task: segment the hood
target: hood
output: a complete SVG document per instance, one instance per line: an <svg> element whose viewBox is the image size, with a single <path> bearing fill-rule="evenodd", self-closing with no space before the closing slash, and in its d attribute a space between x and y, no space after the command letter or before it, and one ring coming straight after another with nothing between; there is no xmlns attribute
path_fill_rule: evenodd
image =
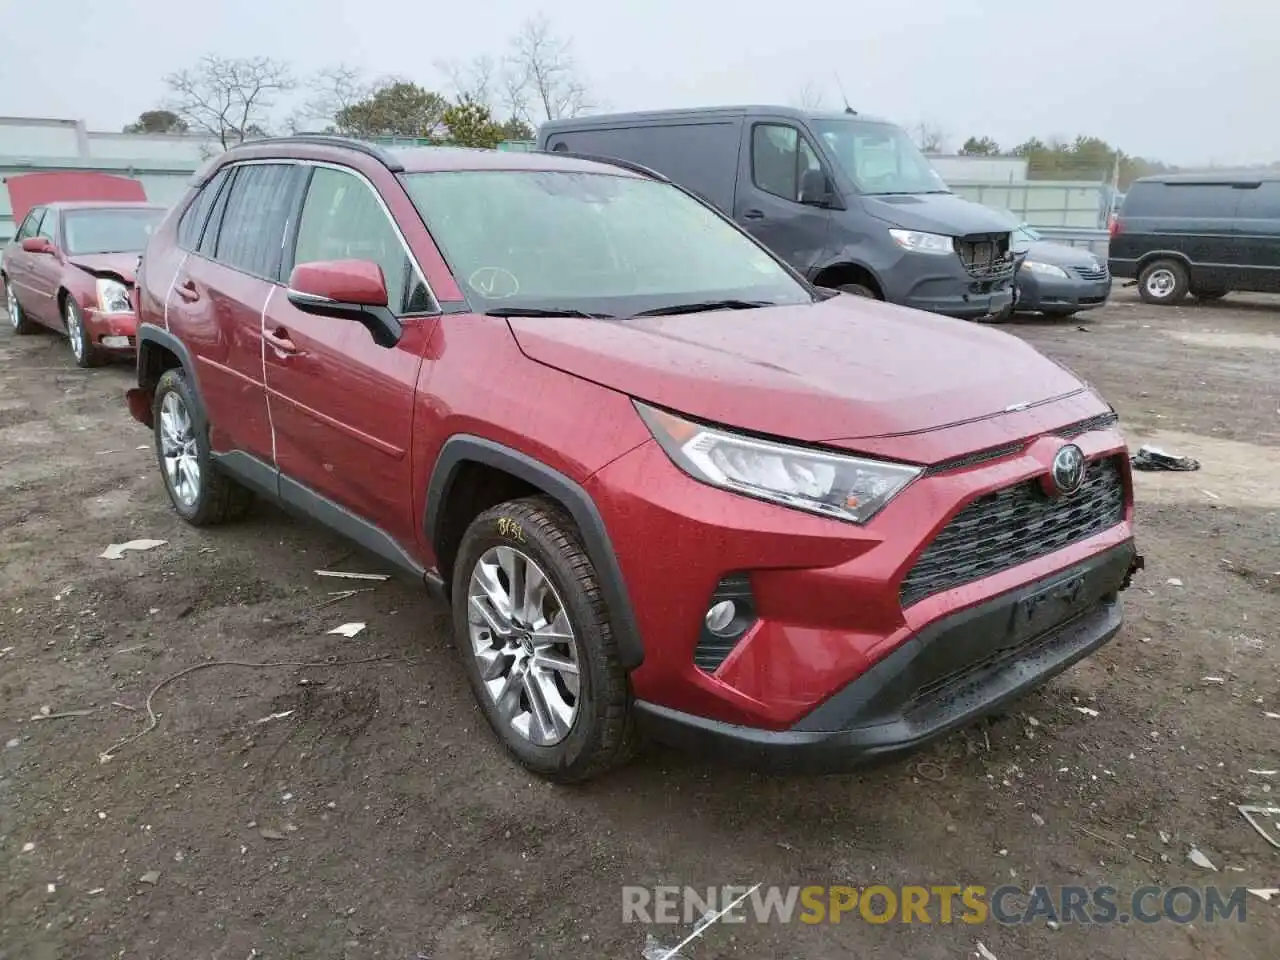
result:
<svg viewBox="0 0 1280 960"><path fill-rule="evenodd" d="M953 194L913 194L909 195L861 195L860 200L866 213L891 225L906 229L952 236L989 233L1009 233L1011 229L1008 218L992 209Z"/></svg>
<svg viewBox="0 0 1280 960"><path fill-rule="evenodd" d="M67 261L96 276L118 277L130 286L135 282L136 272L141 253L108 253L69 256Z"/></svg>
<svg viewBox="0 0 1280 960"><path fill-rule="evenodd" d="M1034 241L1027 246L1027 259L1062 267L1085 267L1106 266L1106 260L1095 255L1087 249L1049 241Z"/></svg>
<svg viewBox="0 0 1280 960"><path fill-rule="evenodd" d="M9 197L14 223L20 223L32 207L54 202L112 201L146 201L145 189L140 181L127 177L90 171L70 171L66 172L46 172L16 175L3 178Z"/></svg>
<svg viewBox="0 0 1280 960"><path fill-rule="evenodd" d="M1011 407L1037 403L1088 389L1075 376L1015 337L990 328L843 294L818 304L614 321L561 318L512 318L509 322L521 350L535 361L694 418L774 436L812 442L851 440L924 431L1000 414Z"/></svg>

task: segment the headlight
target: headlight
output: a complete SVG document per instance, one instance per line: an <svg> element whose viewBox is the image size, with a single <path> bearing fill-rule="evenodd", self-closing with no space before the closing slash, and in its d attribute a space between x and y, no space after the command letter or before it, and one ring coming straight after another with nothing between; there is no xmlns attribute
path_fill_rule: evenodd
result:
<svg viewBox="0 0 1280 960"><path fill-rule="evenodd" d="M1021 266L1021 269L1044 276L1066 279L1068 275L1062 268L1046 263L1030 260L1025 260Z"/></svg>
<svg viewBox="0 0 1280 960"><path fill-rule="evenodd" d="M932 254L949 254L954 252L953 237L922 232L894 228L889 230L890 235L901 248L913 252Z"/></svg>
<svg viewBox="0 0 1280 960"><path fill-rule="evenodd" d="M867 522L922 471L919 467L868 459L766 441L693 422L635 401L636 409L661 446L677 466L693 478L708 484L794 508L859 524Z"/></svg>
<svg viewBox="0 0 1280 960"><path fill-rule="evenodd" d="M118 281L99 277L96 282L98 301L103 312L112 313L125 313L133 311L127 287Z"/></svg>

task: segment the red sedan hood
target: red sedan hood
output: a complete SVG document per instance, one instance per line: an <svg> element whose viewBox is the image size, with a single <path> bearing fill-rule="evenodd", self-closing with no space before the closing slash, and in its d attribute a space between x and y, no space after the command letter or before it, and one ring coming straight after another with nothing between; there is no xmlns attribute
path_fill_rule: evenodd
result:
<svg viewBox="0 0 1280 960"><path fill-rule="evenodd" d="M135 275L140 253L109 253L107 254L77 255L68 257L69 261L95 275L114 275L131 286L135 281Z"/></svg>
<svg viewBox="0 0 1280 960"><path fill-rule="evenodd" d="M820 304L611 321L559 318L514 318L509 321L522 352L536 361L689 416L760 433L811 442L849 440L923 431L978 419L1087 389L1075 376L1015 337L983 326L850 296L839 296Z"/></svg>

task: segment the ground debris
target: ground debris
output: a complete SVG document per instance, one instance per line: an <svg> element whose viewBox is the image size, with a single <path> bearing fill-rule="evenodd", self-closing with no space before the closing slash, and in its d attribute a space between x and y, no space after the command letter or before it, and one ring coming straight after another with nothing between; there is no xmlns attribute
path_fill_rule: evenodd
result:
<svg viewBox="0 0 1280 960"><path fill-rule="evenodd" d="M1143 445L1136 454L1132 455L1131 462L1133 469L1144 471L1195 471L1200 469L1200 461L1189 457L1173 455L1153 446Z"/></svg>
<svg viewBox="0 0 1280 960"><path fill-rule="evenodd" d="M166 540L142 539L138 539L116 544L111 544L100 554L100 558L113 560L121 558L125 552L134 551L147 551L166 544Z"/></svg>
<svg viewBox="0 0 1280 960"><path fill-rule="evenodd" d="M1237 805L1237 808L1257 833L1273 847L1280 850L1280 840L1267 829L1256 817L1280 817L1280 807L1272 807L1253 805Z"/></svg>
<svg viewBox="0 0 1280 960"><path fill-rule="evenodd" d="M363 631L367 625L365 622L351 622L342 624L335 628L328 631L328 635L339 635L349 639L353 638Z"/></svg>
<svg viewBox="0 0 1280 960"><path fill-rule="evenodd" d="M1192 847L1188 854L1188 859L1194 864L1202 868L1217 872L1218 869L1207 856L1196 847Z"/></svg>
<svg viewBox="0 0 1280 960"><path fill-rule="evenodd" d="M152 870L145 873L139 877L139 882L153 886L158 883L160 876L160 872L156 870Z"/></svg>
<svg viewBox="0 0 1280 960"><path fill-rule="evenodd" d="M324 570L315 570L315 575L326 577L346 579L378 581L386 581L390 579L388 575L353 572L334 571Z"/></svg>

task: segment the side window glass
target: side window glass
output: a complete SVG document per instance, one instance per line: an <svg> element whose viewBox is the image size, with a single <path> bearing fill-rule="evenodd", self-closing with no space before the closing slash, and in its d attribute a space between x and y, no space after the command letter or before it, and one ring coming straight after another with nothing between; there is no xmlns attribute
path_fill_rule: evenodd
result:
<svg viewBox="0 0 1280 960"><path fill-rule="evenodd" d="M802 142L795 127L773 124L759 124L753 128L752 143L752 170L754 183L761 190L788 200L797 200L799 191L798 171L802 169L800 154ZM815 164L816 160L807 144L802 145Z"/></svg>
<svg viewBox="0 0 1280 960"><path fill-rule="evenodd" d="M314 171L299 223L292 265L318 261L352 259L373 261L381 267L387 285L389 306L397 313L425 312L432 308L425 284L418 274L389 218L368 185L352 174L326 167L317 167Z"/></svg>
<svg viewBox="0 0 1280 960"><path fill-rule="evenodd" d="M35 208L28 213L15 237L19 241L36 235L39 224L44 212L43 208Z"/></svg>
<svg viewBox="0 0 1280 960"><path fill-rule="evenodd" d="M290 212L294 191L296 167L292 164L247 164L240 168L230 188L217 237L213 258L230 267L258 277L273 278L277 276L286 223Z"/></svg>
<svg viewBox="0 0 1280 960"><path fill-rule="evenodd" d="M229 197L233 189L237 174L237 168L229 168L222 188L214 200L210 213L196 249L203 256L213 260L222 225Z"/></svg>
<svg viewBox="0 0 1280 960"><path fill-rule="evenodd" d="M44 238L48 240L52 243L56 243L57 213L54 209L47 209L38 229L36 235Z"/></svg>
<svg viewBox="0 0 1280 960"><path fill-rule="evenodd" d="M178 245L185 249L194 250L199 245L210 210L217 199L220 190L228 178L228 170L225 168L217 173L201 190L184 212L179 222L178 231Z"/></svg>

